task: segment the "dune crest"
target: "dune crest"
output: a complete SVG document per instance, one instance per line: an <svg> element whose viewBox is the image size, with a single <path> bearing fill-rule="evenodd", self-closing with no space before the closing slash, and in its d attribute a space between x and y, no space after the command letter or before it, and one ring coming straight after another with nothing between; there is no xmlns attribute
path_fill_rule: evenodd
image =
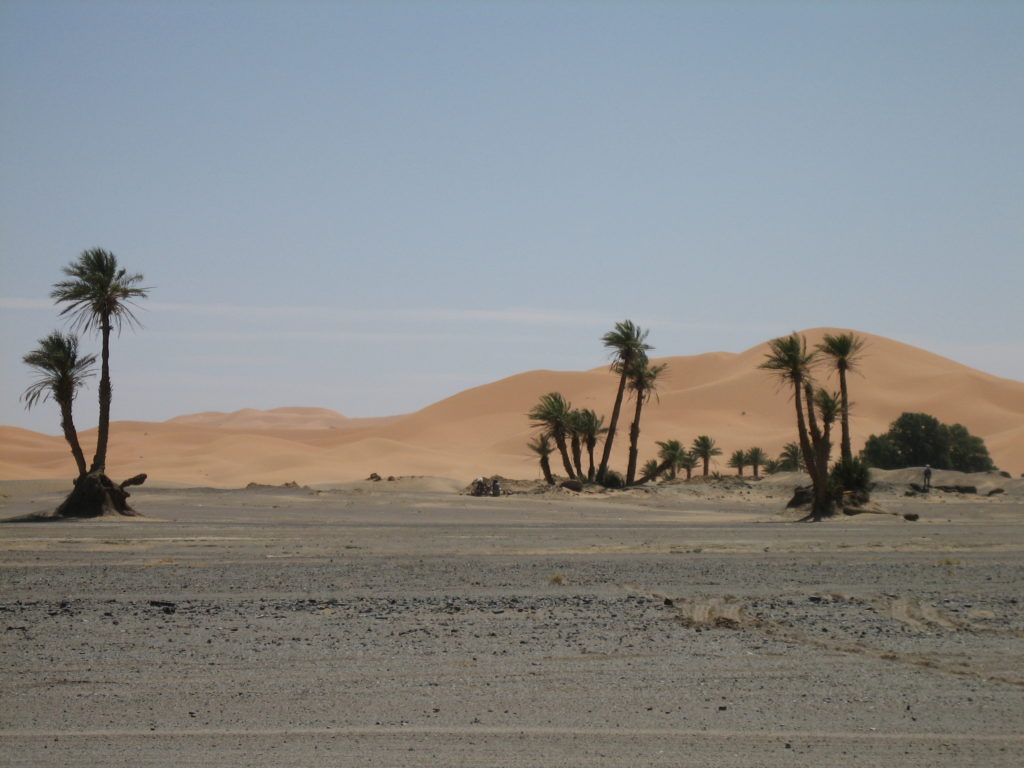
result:
<svg viewBox="0 0 1024 768"><path fill-rule="evenodd" d="M537 461L525 447L533 432L525 415L543 393L558 390L577 407L589 407L608 416L617 379L604 365L585 371L530 371L464 391L409 415L352 420L328 409L292 407L263 411L245 409L229 413L210 412L180 416L161 423L118 422L113 425L109 465L118 478L148 471L151 481L237 488L248 483L327 483L359 480L374 472L384 475L435 475L466 480L483 473L525 478L540 477ZM915 347L883 337L857 332L868 342L858 371L850 377L852 441L857 451L870 434L882 433L903 411L926 412L947 423L960 423L984 439L996 464L1016 476L1024 472L1024 383L992 376ZM640 442L640 461L655 456L657 440L678 439L687 444L700 433L712 436L725 454L711 467L726 473L725 459L731 451L758 445L772 456L796 437L789 392L758 367L768 350L767 341L740 353L716 352L698 355L655 358L669 367L659 398L646 407ZM74 466L63 438L10 427L0 427L0 480L70 478ZM624 468L630 409L626 411L614 446L613 467ZM843 329L819 328L803 332L811 345ZM823 368L818 375L822 385L838 388L838 381ZM86 446L96 439L92 430L82 433Z"/></svg>

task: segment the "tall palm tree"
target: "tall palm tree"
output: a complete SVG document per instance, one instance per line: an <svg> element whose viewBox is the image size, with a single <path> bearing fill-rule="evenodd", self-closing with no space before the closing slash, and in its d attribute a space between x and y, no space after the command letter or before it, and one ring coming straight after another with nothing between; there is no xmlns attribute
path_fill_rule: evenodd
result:
<svg viewBox="0 0 1024 768"><path fill-rule="evenodd" d="M703 476L708 478L709 470L709 463L712 457L721 455L722 451L715 444L715 440L706 435L701 435L694 439L691 448L691 453L699 460L703 463Z"/></svg>
<svg viewBox="0 0 1024 768"><path fill-rule="evenodd" d="M609 423L601 460L597 475L598 480L602 482L607 471L630 369L641 356L646 356L646 352L654 348L645 342L650 331L642 330L629 319L616 323L613 330L605 334L602 338L603 345L612 351L612 370L620 375L618 387Z"/></svg>
<svg viewBox="0 0 1024 768"><path fill-rule="evenodd" d="M551 392L542 396L537 405L527 414L536 427L540 427L553 439L562 459L564 467L569 478L576 478L575 472L569 456L566 440L569 427L569 415L572 410L571 404L558 392Z"/></svg>
<svg viewBox="0 0 1024 768"><path fill-rule="evenodd" d="M635 361L630 374L628 385L635 397L635 410L634 417L630 430L630 444L627 469L626 484L630 485L634 482L636 473L641 416L644 404L656 395L658 380L667 368L667 364L650 365L645 356Z"/></svg>
<svg viewBox="0 0 1024 768"><path fill-rule="evenodd" d="M86 461L78 439L77 432L73 419L73 403L79 388L85 380L94 374L95 355L78 356L78 338L72 334L65 335L54 330L49 336L39 340L39 347L23 356L23 362L36 370L37 378L21 395L27 409L34 407L39 401L45 401L52 398L60 408L62 429L76 463L79 478L87 473Z"/></svg>
<svg viewBox="0 0 1024 768"><path fill-rule="evenodd" d="M104 473L109 435L110 409L112 400L109 361L110 332L115 329L120 333L125 324L131 326L139 324L133 312L134 300L147 297L149 289L138 285L143 279L142 274L130 274L119 265L115 255L100 248L83 251L78 260L62 269L69 279L55 284L50 297L66 305L60 315L71 315L75 327L87 331L99 330L101 337L101 374L99 388L99 415L96 452L89 472Z"/></svg>
<svg viewBox="0 0 1024 768"><path fill-rule="evenodd" d="M551 443L551 439L547 433L541 433L528 443L530 450L538 455L541 469L546 482L550 485L555 485L555 480L551 471L550 462L549 458L554 449Z"/></svg>
<svg viewBox="0 0 1024 768"><path fill-rule="evenodd" d="M692 478L692 471L699 465L699 459L690 451L685 451L682 456L679 465L680 469L686 470L686 479L689 480Z"/></svg>
<svg viewBox="0 0 1024 768"><path fill-rule="evenodd" d="M601 436L607 432L607 427L604 426L604 418L591 409L580 409L574 413L578 414L576 426L579 430L580 437L588 455L589 464L586 476L591 483L595 477L595 464L594 453L597 443Z"/></svg>
<svg viewBox="0 0 1024 768"><path fill-rule="evenodd" d="M659 457L668 470L670 479L676 479L678 471L684 460L687 452L679 440L668 440L666 441L656 441L659 448Z"/></svg>
<svg viewBox="0 0 1024 768"><path fill-rule="evenodd" d="M790 336L777 338L769 342L769 352L758 368L775 373L782 381L792 386L797 420L798 438L805 466L811 475L812 482L817 483L814 458L805 420L803 406L804 386L810 379L810 371L816 356L815 352L808 352L805 338L794 332Z"/></svg>
<svg viewBox="0 0 1024 768"><path fill-rule="evenodd" d="M753 476L756 480L759 476L759 468L767 463L768 457L766 453L759 447L752 447L746 451L746 463L752 467Z"/></svg>
<svg viewBox="0 0 1024 768"><path fill-rule="evenodd" d="M841 446L840 458L844 464L850 464L852 456L849 421L849 411L851 404L849 400L846 373L857 366L866 341L852 333L843 333L837 335L825 334L822 343L817 345L817 350L830 359L838 373L840 386Z"/></svg>

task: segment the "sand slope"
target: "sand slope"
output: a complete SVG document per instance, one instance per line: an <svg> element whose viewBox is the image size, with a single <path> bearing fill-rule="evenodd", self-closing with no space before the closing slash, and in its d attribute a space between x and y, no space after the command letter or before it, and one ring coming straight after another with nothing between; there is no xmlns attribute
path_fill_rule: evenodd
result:
<svg viewBox="0 0 1024 768"><path fill-rule="evenodd" d="M383 475L436 475L468 479L476 475L497 473L518 477L540 476L536 462L524 446L532 432L525 414L545 392L560 391L575 405L609 415L617 381L604 365L588 371L531 371L468 390L409 415L377 419L351 419L319 407L195 414L160 423L115 422L108 465L117 478L148 471L153 481L231 487L257 482L331 483L363 478L373 471ZM858 371L849 380L854 407L851 426L855 450L871 434L883 431L903 411L927 412L948 423L960 423L984 439L996 463L1016 476L1024 472L1024 383L989 375L926 351L882 337L861 333L868 345ZM796 436L789 392L758 367L767 350L766 342L739 354L718 352L693 356L656 358L670 366L658 400L646 407L641 436L640 461L655 456L657 440L678 439L688 443L699 434L711 435L724 452L716 467L724 471L728 453L758 445L773 455ZM0 426L0 480L71 477L73 464L63 438ZM615 446L614 465L623 467L633 403L626 401ZM815 329L804 332L812 344L834 329ZM96 438L93 430L82 434L87 455ZM822 382L838 389L838 381L822 370Z"/></svg>

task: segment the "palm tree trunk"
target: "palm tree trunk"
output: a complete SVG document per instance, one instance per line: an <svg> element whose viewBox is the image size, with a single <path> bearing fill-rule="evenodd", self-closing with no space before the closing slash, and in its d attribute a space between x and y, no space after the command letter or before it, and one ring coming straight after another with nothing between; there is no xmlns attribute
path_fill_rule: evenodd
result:
<svg viewBox="0 0 1024 768"><path fill-rule="evenodd" d="M811 462L808 466L809 471L813 463L812 485L813 489L812 516L815 521L819 520L831 514L832 508L828 493L828 474L827 461L829 452L827 442L818 427L813 404L813 388L810 382L804 382L808 420L808 426L813 444L813 449L810 454Z"/></svg>
<svg viewBox="0 0 1024 768"><path fill-rule="evenodd" d="M568 477L572 479L576 477L569 455L564 434L554 432L553 437L555 441L562 459L564 467Z"/></svg>
<svg viewBox="0 0 1024 768"><path fill-rule="evenodd" d="M603 482L608 469L608 465L615 435L622 402L627 381L627 366L623 363L622 371L612 412L602 454L602 459L598 470L597 477L599 482Z"/></svg>
<svg viewBox="0 0 1024 768"><path fill-rule="evenodd" d="M585 476L582 469L582 445L579 436L573 433L571 440L571 446L573 462L577 477L581 478Z"/></svg>
<svg viewBox="0 0 1024 768"><path fill-rule="evenodd" d="M101 376L99 386L99 420L98 424L96 452L89 472L105 473L105 463L109 434L110 408L112 399L109 365L109 342L111 327L109 317L102 317Z"/></svg>
<svg viewBox="0 0 1024 768"><path fill-rule="evenodd" d="M636 396L636 405L634 419L630 428L630 444L627 469L626 482L627 485L632 485L635 479L638 454L638 442L640 430L640 419L645 397L643 391L637 391Z"/></svg>
<svg viewBox="0 0 1024 768"><path fill-rule="evenodd" d="M803 384L802 380L794 381L794 401L796 409L799 442L804 461L805 467L814 484L816 476L814 456L808 436L807 428L803 411L802 394L802 388Z"/></svg>
<svg viewBox="0 0 1024 768"><path fill-rule="evenodd" d="M67 402L61 402L60 406L62 418L61 425L66 440L69 444L78 469L78 476L81 477L87 473L87 467L85 458L77 435L77 431L73 421L72 408L71 401Z"/></svg>
<svg viewBox="0 0 1024 768"><path fill-rule="evenodd" d="M540 464L545 481L550 485L554 485L555 481L551 471L550 462L547 456L542 456L540 459Z"/></svg>
<svg viewBox="0 0 1024 768"><path fill-rule="evenodd" d="M589 482L593 482L595 477L595 472L594 449L596 446L596 440L592 440L588 439L586 442L589 460L589 464L587 476Z"/></svg>
<svg viewBox="0 0 1024 768"><path fill-rule="evenodd" d="M845 366L841 365L838 367L839 372L841 403L841 460L844 465L849 464L852 459L852 454L849 423L849 405Z"/></svg>

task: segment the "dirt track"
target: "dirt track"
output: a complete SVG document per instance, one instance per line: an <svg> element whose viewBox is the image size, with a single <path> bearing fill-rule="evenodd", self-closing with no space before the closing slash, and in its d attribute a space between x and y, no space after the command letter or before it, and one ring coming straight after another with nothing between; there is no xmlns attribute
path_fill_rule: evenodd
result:
<svg viewBox="0 0 1024 768"><path fill-rule="evenodd" d="M860 516L816 525L796 524L777 514L780 500L740 490L703 499L688 493L526 496L473 500L440 484L399 484L327 492L139 490L133 499L152 521L8 524L1 527L3 675L0 765L775 766L1017 766L1024 760L1024 535L1024 505L1015 499L977 500L954 495L882 500L892 510L920 512L917 524L892 517ZM11 486L3 517L47 507L57 495Z"/></svg>

